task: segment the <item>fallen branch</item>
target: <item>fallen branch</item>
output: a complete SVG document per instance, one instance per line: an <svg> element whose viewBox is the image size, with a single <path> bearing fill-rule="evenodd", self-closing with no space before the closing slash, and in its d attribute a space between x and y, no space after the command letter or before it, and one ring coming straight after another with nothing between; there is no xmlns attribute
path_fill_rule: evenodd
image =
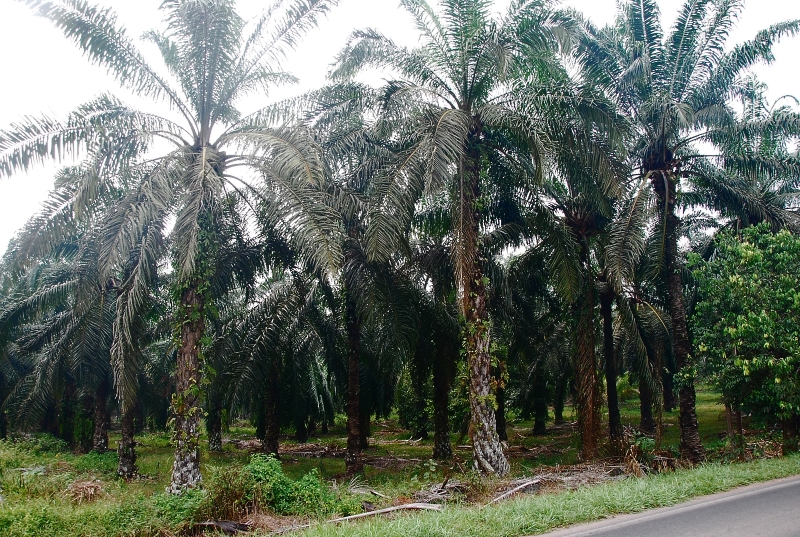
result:
<svg viewBox="0 0 800 537"><path fill-rule="evenodd" d="M412 503L386 508L334 519L326 521L328 523L339 523L362 518L402 510L423 510L440 511L442 506L433 504L423 503ZM312 527L311 523L307 524L295 526L281 531L290 531L298 529L302 529Z"/></svg>
<svg viewBox="0 0 800 537"><path fill-rule="evenodd" d="M491 501L484 506L485 507L492 504L502 500L512 495L533 485L537 484L541 482L540 477L535 479L529 480L514 488L502 494Z"/></svg>
<svg viewBox="0 0 800 537"><path fill-rule="evenodd" d="M438 511L443 508L439 505L424 503L413 503L390 507L369 512L333 519L326 522L337 523L356 519L374 515L383 514L400 510L429 510Z"/></svg>
<svg viewBox="0 0 800 537"><path fill-rule="evenodd" d="M232 521L222 520L216 520L214 521L208 521L194 524L194 528L199 527L205 529L211 529L225 533L227 535L235 535L236 533L245 532L250 530L249 524L246 524Z"/></svg>

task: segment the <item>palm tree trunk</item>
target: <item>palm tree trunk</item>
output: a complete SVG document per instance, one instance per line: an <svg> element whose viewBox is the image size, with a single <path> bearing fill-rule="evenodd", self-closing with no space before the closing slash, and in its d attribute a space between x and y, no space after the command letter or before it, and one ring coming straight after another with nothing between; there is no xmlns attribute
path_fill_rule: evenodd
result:
<svg viewBox="0 0 800 537"><path fill-rule="evenodd" d="M222 417L221 412L217 405L213 403L211 403L207 412L206 421L206 426L208 437L208 446L209 452L222 452L222 437L221 433L222 425Z"/></svg>
<svg viewBox="0 0 800 537"><path fill-rule="evenodd" d="M182 293L180 305L181 340L177 355L176 384L176 393L173 397L172 408L174 419L174 435L175 451L171 481L168 491L173 494L179 494L188 488L193 488L199 485L201 480L199 461L199 427L201 411L199 403L200 399L201 373L200 348L205 331L204 312L204 300L199 291L200 281L196 279Z"/></svg>
<svg viewBox="0 0 800 537"><path fill-rule="evenodd" d="M465 337L469 382L469 397L471 416L470 432L472 440L474 465L479 472L490 474L505 475L510 471L510 465L504 454L496 428L495 405L496 401L492 387L491 358L490 352L491 338L490 321L488 313L487 288L488 281L483 272L483 260L478 249L479 226L476 203L480 196L480 157L473 148L470 157L468 184L461 189L462 198L460 208L462 222L459 237L464 256L463 265L459 272L459 286L462 293L461 312L465 319Z"/></svg>
<svg viewBox="0 0 800 537"><path fill-rule="evenodd" d="M554 393L554 400L553 404L554 408L554 425L563 425L565 422L563 415L565 400L566 399L569 376L566 372L562 371L559 375L556 381Z"/></svg>
<svg viewBox="0 0 800 537"><path fill-rule="evenodd" d="M592 282L587 282L582 301L578 305L578 324L576 332L577 361L576 366L578 423L581 441L581 456L583 460L592 460L597 457L600 431L599 402L599 396L595 350L594 309L594 286Z"/></svg>
<svg viewBox="0 0 800 537"><path fill-rule="evenodd" d="M639 427L642 433L650 435L655 433L656 427L656 423L653 416L653 407L652 392L645 379L641 378L639 380L640 419L640 423Z"/></svg>
<svg viewBox="0 0 800 537"><path fill-rule="evenodd" d="M346 296L346 324L348 339L348 385L347 418L347 450L345 458L346 474L352 476L363 471L363 463L361 457L360 419L360 321L354 300L350 296Z"/></svg>
<svg viewBox="0 0 800 537"><path fill-rule="evenodd" d="M95 395L94 402L94 428L92 442L92 450L98 453L105 453L108 449L108 425L109 419L107 403L109 395L109 388L107 379L103 378L98 385Z"/></svg>
<svg viewBox="0 0 800 537"><path fill-rule="evenodd" d="M506 404L505 389L499 386L496 390L497 407L496 414L496 423L498 436L501 441L508 441L507 424L505 411L506 409Z"/></svg>
<svg viewBox="0 0 800 537"><path fill-rule="evenodd" d="M693 376L691 372L693 366L690 353L690 345L683 292L683 286L678 258L678 231L681 221L675 213L674 198L674 184L671 178L668 182L671 190L667 205L665 256L665 262L670 314L673 331L673 350L678 370L682 376L679 395L680 448L682 457L694 463L699 463L704 457L704 448L700 439L696 411L696 395Z"/></svg>
<svg viewBox="0 0 800 537"><path fill-rule="evenodd" d="M534 435L542 435L546 434L547 430L548 407L547 400L547 391L545 377L543 370L543 365L539 364L534 372L533 385L534 426L532 431Z"/></svg>
<svg viewBox="0 0 800 537"><path fill-rule="evenodd" d="M304 416L303 418L297 420L295 424L295 440L299 443L306 443L308 440L309 432L306 424Z"/></svg>
<svg viewBox="0 0 800 537"><path fill-rule="evenodd" d="M121 430L121 438L118 445L118 464L117 475L124 479L130 479L134 477L138 474L138 469L136 465L137 456L135 450L134 425L135 405L131 404L128 409L122 409Z"/></svg>
<svg viewBox="0 0 800 537"><path fill-rule="evenodd" d="M279 453L280 413L280 364L277 358L273 357L272 362L269 367L268 377L264 403L264 437L262 441L262 452L273 455L278 457Z"/></svg>
<svg viewBox="0 0 800 537"><path fill-rule="evenodd" d="M614 350L612 307L614 294L609 285L606 284L606 289L600 293L600 310L603 321L603 346L605 373L607 388L607 402L609 414L609 436L612 450L617 451L622 442L622 428L616 384L617 380L617 371Z"/></svg>
<svg viewBox="0 0 800 537"><path fill-rule="evenodd" d="M437 351L433 368L434 408L434 436L433 459L448 460L452 458L453 454L450 438L449 415L449 396L451 381L450 369L446 353Z"/></svg>
<svg viewBox="0 0 800 537"><path fill-rule="evenodd" d="M791 453L797 452L800 442L798 442L798 422L800 422L800 416L795 415L782 420L782 435L783 439L782 444L782 450L784 455Z"/></svg>

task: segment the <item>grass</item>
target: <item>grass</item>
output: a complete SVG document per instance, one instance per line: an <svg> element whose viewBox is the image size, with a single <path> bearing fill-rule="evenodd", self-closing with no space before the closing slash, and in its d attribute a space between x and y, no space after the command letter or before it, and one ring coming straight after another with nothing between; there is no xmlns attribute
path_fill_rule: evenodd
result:
<svg viewBox="0 0 800 537"><path fill-rule="evenodd" d="M593 486L574 491L525 497L482 509L471 507L449 507L438 513L423 513L407 515L390 520L377 518L338 526L320 525L300 533L297 537L360 537L482 537L488 535L499 537L511 537L541 533L563 526L594 520L622 513L633 513L652 508L673 505L698 496L729 490L742 485L800 474L800 454L788 457L737 464L708 464L697 468L639 478L629 478L622 481Z"/></svg>
<svg viewBox="0 0 800 537"><path fill-rule="evenodd" d="M138 466L148 478L128 483L115 479L116 453L78 455L69 451L64 443L47 436L19 442L0 442L0 537L36 537L158 535L163 529L178 535L199 512L205 492L198 492L176 498L163 494L170 477L173 451L166 433L150 433L137 436ZM723 490L745 483L800 473L800 459L794 457L739 465L708 465L698 469L592 487L573 492L527 497L480 510L472 506L450 506L441 513L398 517L394 520L371 520L345 527L319 526L304 535L518 535L622 512L675 503L697 495ZM379 468L368 465L363 484L392 498L365 497L379 507L412 499L413 493L449 475L475 488L469 499L479 502L492 495L496 483L479 479L469 471L469 450L458 450L452 465L430 462L432 440L408 443L408 434L390 420L374 426L375 442L366 453L367 457L405 458L402 467ZM512 460L512 478L540 473L545 466L574 464L579 449L575 427L554 427L544 436L532 436L532 422L514 421L509 428L510 445L524 447L527 451L517 450ZM343 458L309 458L284 454L282 465L284 474L295 481L314 470L324 482L337 483L336 495L347 495ZM702 440L710 447L723 445L721 437L726 428L723 410L715 394L699 390L697 405ZM229 442L222 453L202 453L201 460L206 479L213 474L212 466L224 473L244 466L250 455ZM75 505L65 491L75 480L99 479L105 492L101 499L93 503ZM678 443L677 411L665 415L662 451L676 451ZM322 438L312 437L309 442L341 448L347 439L341 423ZM622 417L625 424L638 424L638 401L634 400L622 404ZM252 440L255 431L250 426L231 427L230 440ZM360 506L361 496L347 499ZM119 438L111 435L112 451ZM317 516L317 521L329 518L327 514ZM571 419L571 408L564 417Z"/></svg>

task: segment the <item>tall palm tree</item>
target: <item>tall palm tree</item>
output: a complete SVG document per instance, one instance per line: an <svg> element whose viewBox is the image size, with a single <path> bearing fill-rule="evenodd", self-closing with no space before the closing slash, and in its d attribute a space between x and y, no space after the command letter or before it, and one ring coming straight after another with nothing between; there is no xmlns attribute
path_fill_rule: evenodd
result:
<svg viewBox="0 0 800 537"><path fill-rule="evenodd" d="M115 149L82 189L89 198L98 182L134 169L138 180L132 193L123 200L107 223L101 258L101 280L139 245L138 263L131 269L118 300L114 352L121 355L137 345L128 327L134 323L158 261L166 255L164 237L169 219L176 218L170 237L176 281L173 296L177 306L174 321L177 344L176 394L173 399L175 457L170 491L177 493L200 482L198 451L199 398L206 317L214 311L214 296L209 284L218 263L214 219L229 206L221 201L228 195L281 202L266 204L277 225L286 225L295 241L320 265L331 266L337 262L337 243L330 238L336 227L325 224L325 212L316 193L323 180L323 170L314 143L301 132L272 124L272 108L242 117L236 107L237 100L254 91L267 92L273 85L293 80L279 68L284 55L336 0L302 0L274 5L248 27L236 12L232 0L168 0L161 5L167 29L145 35L159 49L166 73L151 66L117 22L113 13L78 0L30 1L35 13L50 20L94 62L106 68L121 85L142 97L167 104L177 119L134 109L107 95L99 98L73 112L66 123L48 117L24 120L0 135L0 169L6 175L42 160L87 149L91 153L109 145ZM131 160L130 155L146 146L158 151L155 140L172 147L155 158ZM133 384L133 375L121 375L121 390Z"/></svg>
<svg viewBox="0 0 800 537"><path fill-rule="evenodd" d="M464 324L464 349L468 362L474 464L481 473L504 474L510 470L496 431L491 369L491 326L487 302L489 283L479 245L483 234L496 224L483 219L485 195L491 187L491 175L513 170L521 193L541 176L548 154L558 142L578 148L585 139L570 136L595 120L605 128L609 120L582 91L551 75L562 72L556 60L559 31L566 18L547 1L515 0L501 19L493 19L489 0L450 0L443 2L441 16L424 0L405 0L400 4L411 14L420 33L422 46L412 51L399 46L375 31L357 31L339 56L331 76L346 80L368 66L390 70L396 77L383 88L383 117L395 127L389 139L397 156L381 173L383 200L366 234L367 242L378 242L406 229L416 201L423 196L445 198L453 225L450 243ZM582 122L569 123L565 109L586 112Z"/></svg>
<svg viewBox="0 0 800 537"><path fill-rule="evenodd" d="M743 72L758 62L772 60L771 46L782 36L795 34L800 28L800 20L781 23L760 32L754 39L725 51L725 43L743 5L743 0L686 0L671 31L664 36L656 0L630 0L620 4L620 15L616 26L599 30L590 27L581 57L586 74L609 91L632 122L636 131L632 152L642 188L649 182L656 204L661 238L657 253L665 282L672 325L673 348L681 379L679 395L682 456L692 461L701 461L704 451L698 432L691 355L678 247L681 229L681 217L678 211L686 182L699 182L708 176L708 163L694 144L733 125L733 113L729 103L734 83Z"/></svg>

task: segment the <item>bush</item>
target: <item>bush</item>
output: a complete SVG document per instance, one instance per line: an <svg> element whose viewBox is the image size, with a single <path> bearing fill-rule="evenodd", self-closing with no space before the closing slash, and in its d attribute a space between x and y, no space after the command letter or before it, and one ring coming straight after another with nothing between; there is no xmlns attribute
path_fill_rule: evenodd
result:
<svg viewBox="0 0 800 537"><path fill-rule="evenodd" d="M197 489L189 489L178 495L163 493L155 496L153 501L157 516L167 520L171 524L176 525L185 522L195 521L202 518L202 507L210 494L206 491Z"/></svg>
<svg viewBox="0 0 800 537"><path fill-rule="evenodd" d="M626 374L619 377L616 384L619 402L624 402L630 400L638 399L638 392L636 388L631 385L629 376Z"/></svg>
<svg viewBox="0 0 800 537"><path fill-rule="evenodd" d="M320 479L318 473L314 470L295 481L284 474L280 462L272 456L257 454L252 456L249 464L241 468L212 468L206 483L206 495L198 511L207 518L234 518L256 508L264 509L268 508L279 514L312 515L326 515L335 513L350 514L358 510L360 504L351 498L338 496L325 484Z"/></svg>
<svg viewBox="0 0 800 537"><path fill-rule="evenodd" d="M24 437L15 442L20 450L27 451L35 455L40 455L44 453L64 453L70 450L68 443L61 439L47 433L40 433L35 435Z"/></svg>
<svg viewBox="0 0 800 537"><path fill-rule="evenodd" d="M701 372L722 394L724 402L733 409L751 413L755 418L767 421L778 419L790 420L800 415L800 379L797 374L800 363L800 270L800 238L786 231L771 233L768 226L763 225L744 229L739 237L734 234L723 234L717 239L715 256L708 262L695 255L689 261L698 284L699 298L691 321ZM691 378L694 371L682 373Z"/></svg>
<svg viewBox="0 0 800 537"><path fill-rule="evenodd" d="M206 495L200 507L201 512L204 518L217 519L233 519L247 512L254 505L256 484L252 474L241 467L232 467L226 468L210 467L206 481Z"/></svg>

